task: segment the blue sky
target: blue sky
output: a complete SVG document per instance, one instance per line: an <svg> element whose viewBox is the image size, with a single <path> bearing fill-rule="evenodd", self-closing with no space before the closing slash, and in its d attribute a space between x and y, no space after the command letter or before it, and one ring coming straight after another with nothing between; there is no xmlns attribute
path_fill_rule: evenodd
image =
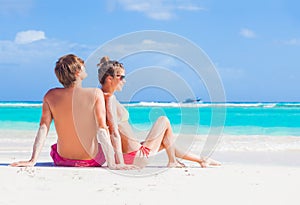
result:
<svg viewBox="0 0 300 205"><path fill-rule="evenodd" d="M236 1L230 0L225 1L209 0L126 0L53 1L33 0L0 0L0 100L41 100L48 88L61 86L56 79L53 69L57 59L64 54L73 53L85 59L96 49L107 42L124 34L145 30L153 30L164 31L176 34L185 38L199 46L209 57L215 66L223 83L227 101L257 101L261 102L286 101L300 101L300 14L298 10L300 3L295 0L267 0L263 1L255 0ZM135 96L135 100L156 101L160 100L165 101L172 100L172 94L158 89L146 89ZM190 84L193 88L194 93L205 101L211 100L202 85L191 80ZM146 56L138 56L134 59L140 58L140 62L131 60L124 61L125 67L136 68L141 66L152 66L148 64L156 57L149 57L146 65L141 64ZM193 74L186 74L186 78L193 79ZM169 68L176 70L174 64L170 63ZM190 96L180 96L184 98Z"/></svg>

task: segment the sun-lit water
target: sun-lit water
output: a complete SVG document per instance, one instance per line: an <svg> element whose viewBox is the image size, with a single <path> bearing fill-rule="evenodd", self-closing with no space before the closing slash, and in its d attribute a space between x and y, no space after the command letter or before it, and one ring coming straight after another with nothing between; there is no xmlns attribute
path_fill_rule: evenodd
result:
<svg viewBox="0 0 300 205"><path fill-rule="evenodd" d="M223 133L234 135L267 135L300 136L300 103L239 103L213 104L209 103L193 104L163 103L141 103L136 103L124 104L127 108L130 114L130 123L137 129L142 130L146 130L150 129L153 123L158 117L163 115L168 117L175 131L193 134L195 133L206 134L212 126L223 126ZM41 102L0 102L0 129L31 130L37 129L41 114ZM219 117L225 117L223 123L215 125L212 121ZM224 112L224 115L214 115L219 112Z"/></svg>
<svg viewBox="0 0 300 205"><path fill-rule="evenodd" d="M183 144L193 144L193 150L201 150L211 130L217 129L222 140L217 149L221 151L277 151L300 150L300 103L230 103L222 104L218 103L214 104L207 103L195 104L161 103L145 103L141 102L135 103L124 104L130 113L130 122L137 133L137 137L143 141L155 121L160 116L166 116L169 118L175 133L180 135L178 143ZM30 152L39 124L41 113L41 102L0 102L0 153L11 155L12 150L26 150L26 152ZM57 137L55 131L53 123L45 146L49 148L51 143L55 143Z"/></svg>

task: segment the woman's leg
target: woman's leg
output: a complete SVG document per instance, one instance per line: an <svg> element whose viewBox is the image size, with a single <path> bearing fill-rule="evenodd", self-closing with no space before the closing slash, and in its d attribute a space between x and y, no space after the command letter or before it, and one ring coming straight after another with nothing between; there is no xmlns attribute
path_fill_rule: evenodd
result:
<svg viewBox="0 0 300 205"><path fill-rule="evenodd" d="M185 152L180 149L175 145L175 157L194 162L199 163L202 168L206 168L208 166L220 166L221 164L221 163L217 161L210 158L203 158L193 153L189 152ZM164 149L166 148L162 145L159 150L160 152L163 148ZM176 161L179 163L184 167L185 166L182 162Z"/></svg>
<svg viewBox="0 0 300 205"><path fill-rule="evenodd" d="M168 166L171 167L180 166L176 159L175 153L175 149L174 144L175 140L169 120L166 117L162 116L164 117L159 117L158 119L153 126L143 144L144 146L150 148L152 153L154 153L158 152L161 146L165 148L168 156L169 161Z"/></svg>
<svg viewBox="0 0 300 205"><path fill-rule="evenodd" d="M203 159L199 156L198 156L195 154L187 152L185 152L177 148L175 148L175 156L182 159L195 162L201 164L199 165L203 168L207 167L207 165L206 160Z"/></svg>
<svg viewBox="0 0 300 205"><path fill-rule="evenodd" d="M185 152L181 150L177 147L175 145L175 139L173 133L172 128L168 119L168 118L164 117L160 117L155 123L149 133L144 143L143 144L144 146L150 148L153 153L157 152L161 150L162 149L166 149L166 150L169 160L168 166L173 167L181 167L185 166L181 163L177 161L176 157L186 160L195 162L200 164L201 167L207 167L208 165L217 166L221 165L220 163L216 161L209 158L205 159L195 154L189 152Z"/></svg>
<svg viewBox="0 0 300 205"><path fill-rule="evenodd" d="M190 161L198 163L202 168L206 168L208 166L220 166L221 164L221 163L217 161L210 158L201 157L199 154L199 156L193 153L184 151L174 144L173 146L175 150L175 155L178 159L179 158ZM166 149L164 145L165 144L161 144L161 145L158 151L161 151L162 149ZM185 166L184 164L178 161L177 161L180 165L181 163L181 167Z"/></svg>
<svg viewBox="0 0 300 205"><path fill-rule="evenodd" d="M176 157L186 160L195 162L200 164L201 167L204 168L208 166L220 166L221 164L221 163L212 159L199 156L190 152L185 152L176 147L175 148L175 153Z"/></svg>

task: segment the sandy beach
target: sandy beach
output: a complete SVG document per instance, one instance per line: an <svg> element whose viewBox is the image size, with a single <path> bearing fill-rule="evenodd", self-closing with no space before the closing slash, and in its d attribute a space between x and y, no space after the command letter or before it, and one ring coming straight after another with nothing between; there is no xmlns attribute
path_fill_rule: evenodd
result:
<svg viewBox="0 0 300 205"><path fill-rule="evenodd" d="M50 133L38 162L37 166L29 168L19 168L7 166L12 162L18 160L27 160L30 156L32 143L34 131L23 132L23 140L17 137L20 136L18 132L12 133L1 131L2 142L0 146L1 155L0 160L0 190L1 196L0 205L25 204L74 204L80 204L89 202L97 204L213 204L300 204L297 194L300 183L300 155L297 138L291 138L288 143L297 142L293 150L286 150L274 149L263 151L256 151L244 148L239 151L235 151L225 144L233 144L229 136L219 144L218 148L211 157L223 163L221 167L201 168L196 164L183 161L187 166L186 168L175 168L169 169L164 166L166 162L165 152L160 153L144 170L116 171L111 171L106 168L82 168L54 167L49 156L49 147L55 140L55 132ZM241 142L241 138L236 144L237 147ZM5 141L9 135L10 142ZM11 138L13 134L16 138Z"/></svg>
<svg viewBox="0 0 300 205"><path fill-rule="evenodd" d="M65 204L80 204L88 202L100 204L203 204L299 204L299 199L297 195L299 184L300 171L299 167L275 166L252 165L236 164L224 164L222 167L205 169L195 168L169 169L159 174L155 174L147 177L129 177L123 176L124 172L133 172L131 171L124 171L112 172L106 169L92 168L68 168L46 167L22 168L0 167L1 195L0 204Z"/></svg>

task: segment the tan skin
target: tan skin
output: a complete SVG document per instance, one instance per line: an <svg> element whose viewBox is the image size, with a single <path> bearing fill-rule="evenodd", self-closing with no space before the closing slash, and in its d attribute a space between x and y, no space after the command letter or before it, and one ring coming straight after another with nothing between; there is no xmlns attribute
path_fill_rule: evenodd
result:
<svg viewBox="0 0 300 205"><path fill-rule="evenodd" d="M57 143L58 152L63 158L85 160L94 158L97 155L98 151L97 129L101 128L107 130L105 104L103 93L100 89L94 88L82 88L81 85L82 80L87 76L85 69L83 69L76 73L76 80L73 86L66 88L57 88L49 90L44 97L42 108L42 114L40 122L40 127L35 140L31 159L27 161L21 161L12 163L11 166L34 166L36 163L47 136L52 120L54 120L58 138ZM116 164L114 159L112 156L111 160L107 160L108 166L111 169L132 169L137 167L120 164ZM109 144L108 149L112 148L110 140L105 143Z"/></svg>
<svg viewBox="0 0 300 205"><path fill-rule="evenodd" d="M176 148L174 144L175 140L169 120L165 117L160 117L154 124L148 135L143 143L143 146L150 148L152 153L155 153L163 149L165 149L167 153L169 161L167 166L172 167L180 167L185 166L177 160L176 157L191 161L196 162L202 167L212 166L216 166L220 165L220 163L211 159L204 159L194 154L190 153L186 153ZM116 99L114 95L114 91L121 91L125 83L125 79L120 80L120 76L125 75L125 69L117 69L114 77L110 76L107 77L104 84L102 85L102 89L105 94L105 100L107 105L112 103L112 101L117 101L113 104L116 106L116 116L117 120L110 120L113 122L109 123L110 128L111 126L110 132L113 132L120 136L122 145L117 152L129 153L133 151L139 150L141 146L140 142L135 138L133 131L127 119L121 120L126 113L124 106L119 103ZM107 114L108 118L112 118L115 116L111 114L111 108L107 107ZM134 164L141 167L140 160L135 160ZM146 164L148 162L142 162L142 164Z"/></svg>

